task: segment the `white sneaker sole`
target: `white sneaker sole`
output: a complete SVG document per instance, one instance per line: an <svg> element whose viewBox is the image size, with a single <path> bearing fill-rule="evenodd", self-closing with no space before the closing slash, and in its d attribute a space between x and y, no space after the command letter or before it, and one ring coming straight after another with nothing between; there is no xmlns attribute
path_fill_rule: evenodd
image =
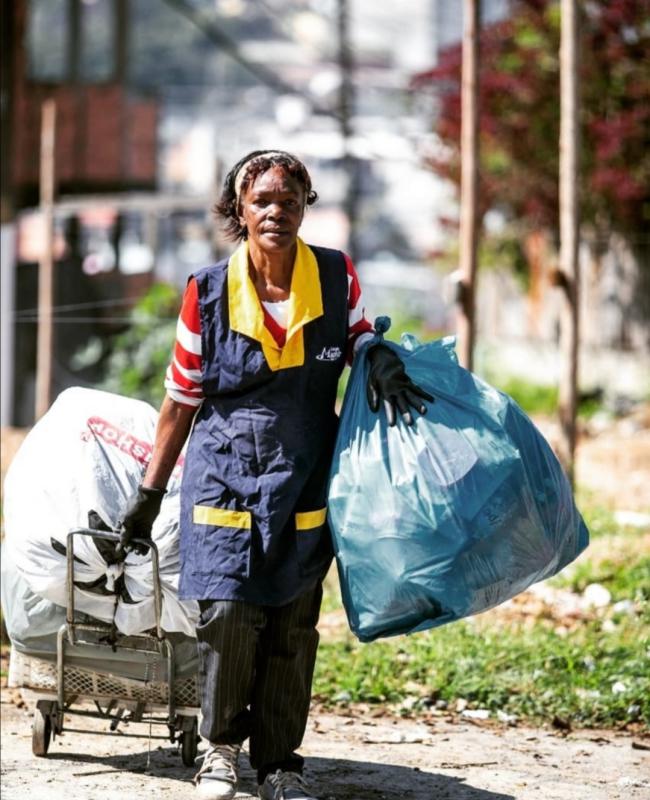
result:
<svg viewBox="0 0 650 800"><path fill-rule="evenodd" d="M236 786L226 782L208 779L204 781L199 781L194 793L195 800L232 800L236 794Z"/></svg>

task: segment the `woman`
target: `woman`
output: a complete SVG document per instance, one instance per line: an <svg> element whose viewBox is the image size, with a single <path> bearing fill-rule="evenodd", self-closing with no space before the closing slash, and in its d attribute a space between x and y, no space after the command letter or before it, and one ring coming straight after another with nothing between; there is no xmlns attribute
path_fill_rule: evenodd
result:
<svg viewBox="0 0 650 800"><path fill-rule="evenodd" d="M297 236L306 207L317 199L305 166L291 154L277 151L255 151L241 160L228 174L217 210L225 220L227 233L242 243L230 258L197 272L188 283L181 312L174 358L166 377L167 395L161 408L152 459L123 522L122 544L127 550L134 536L149 538L171 471L191 430L181 488L181 598L199 600L200 617L197 629L202 717L201 734L209 746L196 780L197 797L226 800L236 793L238 757L243 740L250 738L250 763L257 772L259 796L265 800L310 800L302 774L303 759L297 753L306 725L318 638L316 627L322 593L321 584L333 556L326 519L326 491L337 420L334 410L337 382L345 362L373 333L363 314L357 277L349 258L336 250L308 246ZM392 425L396 407L411 424L410 405L424 413L422 398L433 399L410 382L398 357L385 345L370 346L369 402L376 412L382 399Z"/></svg>

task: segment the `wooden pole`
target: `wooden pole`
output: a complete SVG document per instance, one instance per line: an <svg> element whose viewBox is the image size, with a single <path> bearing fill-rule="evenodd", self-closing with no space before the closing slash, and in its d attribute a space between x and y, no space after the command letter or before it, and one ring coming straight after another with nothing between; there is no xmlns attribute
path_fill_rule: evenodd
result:
<svg viewBox="0 0 650 800"><path fill-rule="evenodd" d="M56 107L54 99L47 99L42 106L40 168L40 206L43 224L43 248L39 262L38 285L38 323L35 410L36 419L40 418L49 408L51 399L53 342L52 306L53 302L53 242L55 163L55 141Z"/></svg>
<svg viewBox="0 0 650 800"><path fill-rule="evenodd" d="M561 103L559 170L560 228L560 284L563 289L563 302L560 321L561 370L559 389L559 412L561 431L559 457L573 485L576 441L576 421L578 396L579 288L579 271L578 248L579 243L578 174L578 150L579 140L578 117L578 13L575 0L562 0L561 7L560 83Z"/></svg>
<svg viewBox="0 0 650 800"><path fill-rule="evenodd" d="M344 203L344 209L349 222L349 231L347 251L354 262L357 257L357 223L359 199L358 164L350 149L350 140L353 133L352 122L355 101L352 75L354 66L350 36L350 17L348 0L338 0L337 11L338 61L340 73L340 81L338 111L339 126L343 144L343 163L346 176L346 189Z"/></svg>
<svg viewBox="0 0 650 800"><path fill-rule="evenodd" d="M480 0L463 0L463 18L464 22L462 51L461 146L460 242L457 329L459 344L459 358L462 365L471 371L473 364L473 353L475 334L475 288L477 261L477 210L478 188L478 80Z"/></svg>

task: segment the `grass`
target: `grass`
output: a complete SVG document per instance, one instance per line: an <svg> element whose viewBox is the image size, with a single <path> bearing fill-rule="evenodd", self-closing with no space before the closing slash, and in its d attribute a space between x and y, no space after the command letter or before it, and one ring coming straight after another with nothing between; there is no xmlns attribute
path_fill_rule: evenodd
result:
<svg viewBox="0 0 650 800"><path fill-rule="evenodd" d="M590 547L579 559L550 581L552 585L570 590L581 594L589 584L599 583L609 590L612 596L612 602L623 600L634 600L641 603L650 603L650 532L623 525L617 524L613 511L595 503L593 496L579 491L577 501L590 532Z"/></svg>
<svg viewBox="0 0 650 800"><path fill-rule="evenodd" d="M334 707L341 703L389 704L392 711L411 716L426 715L436 703L453 710L460 699L469 708L488 709L495 718L498 711L534 725L562 721L576 727L616 727L632 722L650 726L650 550L646 531L617 526L610 512L591 503L583 506L585 518L592 531L592 546L575 562L548 583L555 589L580 593L591 583L600 583L611 592L611 602L606 609L593 610L578 622L529 617L513 621L494 611L423 633L360 644L347 630L324 634L317 664L314 690L321 703ZM328 577L323 611L332 611L341 605L336 577ZM617 608L617 601L633 601Z"/></svg>
<svg viewBox="0 0 650 800"><path fill-rule="evenodd" d="M423 712L435 701L443 700L452 708L462 698L470 708L482 708L515 716L519 719L538 724L561 718L576 726L609 727L645 715L645 724L650 724L650 715L642 703L650 694L650 678L647 665L649 643L641 641L637 623L626 617L609 633L603 635L601 621L590 622L570 636L563 636L540 625L530 628L480 629L468 621L459 622L433 631L364 645L352 641L324 643L320 650L314 689L317 696L327 705L336 705L336 698L373 704L394 703L402 713L415 714Z"/></svg>
<svg viewBox="0 0 650 800"><path fill-rule="evenodd" d="M581 560L551 581L553 585L569 589L575 593L582 593L591 584L597 583L603 586L611 593L613 602L628 600L644 603L650 603L650 556L646 554L635 555L630 551L628 560L623 561L619 550L616 556L603 558L597 561L587 558Z"/></svg>

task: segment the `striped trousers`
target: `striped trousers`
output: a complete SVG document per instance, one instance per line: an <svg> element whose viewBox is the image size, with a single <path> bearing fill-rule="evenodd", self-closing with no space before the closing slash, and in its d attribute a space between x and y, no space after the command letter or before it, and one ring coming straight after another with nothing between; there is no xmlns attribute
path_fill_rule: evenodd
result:
<svg viewBox="0 0 650 800"><path fill-rule="evenodd" d="M306 726L311 696L311 686L319 636L316 629L322 597L321 583L282 607L258 606L231 600L199 600L200 616L197 631L199 662L199 685L202 711L201 736L212 744L241 743L249 737L250 764L258 772L258 782L262 783L266 775L278 769L302 771L303 759L295 752L301 744Z"/></svg>

